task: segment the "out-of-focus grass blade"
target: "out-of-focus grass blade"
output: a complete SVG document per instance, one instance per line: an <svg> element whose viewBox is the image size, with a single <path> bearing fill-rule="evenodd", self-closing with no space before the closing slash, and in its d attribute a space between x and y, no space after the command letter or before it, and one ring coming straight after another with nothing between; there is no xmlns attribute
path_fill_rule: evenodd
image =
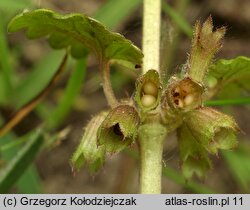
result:
<svg viewBox="0 0 250 210"><path fill-rule="evenodd" d="M73 104L75 98L79 92L86 73L86 58L82 58L82 59L78 61L75 70L72 72L65 91L59 103L59 107L54 110L49 119L49 127L52 128L57 127L63 120L67 115L69 113L70 109Z"/></svg>
<svg viewBox="0 0 250 210"><path fill-rule="evenodd" d="M42 186L38 172L35 167L34 164L31 164L21 176L17 182L16 186L19 191L19 193L26 194L37 194L42 193Z"/></svg>
<svg viewBox="0 0 250 210"><path fill-rule="evenodd" d="M250 175L249 177L250 171L250 150L249 146L243 145L245 146L238 147L240 148L234 151L225 151L222 153L224 158L226 161L228 166L235 178L235 179L239 184L245 191L247 193L249 193L250 191Z"/></svg>
<svg viewBox="0 0 250 210"><path fill-rule="evenodd" d="M33 4L31 0L0 0L0 11L1 15L0 22L0 61L1 65L0 86L0 104L5 104L9 102L11 98L9 93L11 92L12 88L12 82L16 76L13 74L12 67L9 60L10 56L7 44L6 35L7 30L6 29L6 21L16 12L24 9L31 8ZM20 193L41 193L41 188L38 176L35 168L32 164L23 174L21 178L17 182L17 187ZM17 148L12 148L6 152L1 152L5 157L8 156L7 160L8 159L16 154ZM6 139L7 135L5 138Z"/></svg>
<svg viewBox="0 0 250 210"><path fill-rule="evenodd" d="M5 143L1 145L0 146L0 153L5 152L14 148L16 148L21 145L25 143L27 140L27 138L21 138L18 140L13 141L6 143Z"/></svg>
<svg viewBox="0 0 250 210"><path fill-rule="evenodd" d="M46 86L53 76L57 70L63 56L65 52L63 51L53 51L48 54L45 58L41 60L28 76L23 80L21 82L18 86L13 94L13 100L15 103L17 109L19 108L34 98L42 89L46 87Z"/></svg>
<svg viewBox="0 0 250 210"><path fill-rule="evenodd" d="M174 9L170 6L164 1L162 1L162 7L163 11L167 13L172 19L180 28L188 37L191 37L193 32L192 28L188 22Z"/></svg>
<svg viewBox="0 0 250 210"><path fill-rule="evenodd" d="M21 176L28 167L33 161L36 155L43 144L44 140L44 139L41 132L40 131L32 134L29 138L30 138L24 146L22 147L8 164L7 166L0 171L0 193L6 193L15 183Z"/></svg>
<svg viewBox="0 0 250 210"><path fill-rule="evenodd" d="M67 61L68 55L66 54L60 64L55 73L51 79L42 90L42 91L38 93L35 97L22 107L15 113L13 115L0 129L0 137L4 135L8 132L14 127L25 117L43 100L45 96L47 96L53 86L60 80L66 65Z"/></svg>
<svg viewBox="0 0 250 210"><path fill-rule="evenodd" d="M143 0L118 0L120 1L114 0L110 0L95 13L97 14L94 14L94 18L98 20L103 23L106 27L111 28L113 28L119 24L123 20L131 14L139 5L142 1Z"/></svg>
<svg viewBox="0 0 250 210"><path fill-rule="evenodd" d="M0 15L0 69L2 73L1 75L2 77L1 81L2 83L1 88L4 88L1 91L3 95L2 97L3 101L3 103L6 103L8 98L6 98L10 95L12 88L12 80L13 72L12 68L10 64L8 48L7 44L6 35L5 25L2 18L3 15Z"/></svg>
<svg viewBox="0 0 250 210"><path fill-rule="evenodd" d="M21 176L21 178L17 181L16 186L18 190L19 193L41 193L42 189L39 176L35 166L32 164ZM0 144L5 144L0 148L5 148L0 152L3 157L4 161L8 162L17 154L19 147L17 149L17 146L24 142L25 139L25 142L29 139L26 135L27 140L26 140L24 136L23 138L16 140L20 143L15 145L11 143L15 142L17 141L12 141L15 137L12 135L7 135L3 138L0 138ZM10 146L7 145L11 144L10 145Z"/></svg>
<svg viewBox="0 0 250 210"><path fill-rule="evenodd" d="M4 78L1 73L2 73L0 70L0 104L4 104L7 103L5 91ZM1 121L0 124L1 126Z"/></svg>
<svg viewBox="0 0 250 210"><path fill-rule="evenodd" d="M250 98L239 98L237 99L232 99L216 100L206 101L205 104L207 106L227 106L231 105L229 106L236 105L249 105L250 103Z"/></svg>

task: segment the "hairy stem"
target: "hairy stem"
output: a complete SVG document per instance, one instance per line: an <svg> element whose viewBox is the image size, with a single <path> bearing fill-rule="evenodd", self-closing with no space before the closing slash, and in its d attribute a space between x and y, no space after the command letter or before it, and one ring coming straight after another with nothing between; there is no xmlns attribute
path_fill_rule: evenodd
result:
<svg viewBox="0 0 250 210"><path fill-rule="evenodd" d="M140 193L147 194L157 194L161 193L161 183L162 167L161 163L162 161L163 141L165 137L166 133L166 129L161 124L157 122L152 122L154 123L141 125L138 131L139 142L140 148L140 158L141 162L140 175ZM143 66L143 73L146 73L149 69L154 69L160 73L160 37L161 15L161 0L144 0L143 13L143 51L144 55Z"/></svg>
<svg viewBox="0 0 250 210"><path fill-rule="evenodd" d="M159 73L160 69L160 37L161 15L161 0L144 0L143 13L143 44L142 42L144 56L143 65L143 73L145 73L150 69L154 69L158 71Z"/></svg>
<svg viewBox="0 0 250 210"><path fill-rule="evenodd" d="M100 69L101 67L101 74L103 90L106 98L108 102L109 106L113 108L114 107L118 104L118 102L114 94L111 83L110 78L110 68L109 63L106 59L102 59L101 62Z"/></svg>
<svg viewBox="0 0 250 210"><path fill-rule="evenodd" d="M166 128L160 124L156 123L151 124L146 124L142 125L139 129L139 134L140 156L141 165L140 172L140 193L145 194L161 194L161 188L162 166L162 161L163 143L165 139L167 132Z"/></svg>

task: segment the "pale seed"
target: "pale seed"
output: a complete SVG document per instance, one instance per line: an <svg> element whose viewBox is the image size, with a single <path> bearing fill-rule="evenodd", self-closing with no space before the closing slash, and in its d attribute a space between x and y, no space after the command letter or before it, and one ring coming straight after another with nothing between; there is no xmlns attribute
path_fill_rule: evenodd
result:
<svg viewBox="0 0 250 210"><path fill-rule="evenodd" d="M143 95L141 99L141 102L143 106L148 107L152 106L156 101L156 98L152 95Z"/></svg>
<svg viewBox="0 0 250 210"><path fill-rule="evenodd" d="M157 96L158 92L158 88L156 86L153 82L147 81L149 82L146 82L143 86L143 91L146 95L150 95Z"/></svg>

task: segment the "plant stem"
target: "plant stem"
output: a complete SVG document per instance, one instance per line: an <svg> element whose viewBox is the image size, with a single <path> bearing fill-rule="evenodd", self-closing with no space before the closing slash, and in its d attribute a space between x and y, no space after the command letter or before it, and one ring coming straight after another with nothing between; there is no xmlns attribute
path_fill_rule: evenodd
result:
<svg viewBox="0 0 250 210"><path fill-rule="evenodd" d="M101 71L101 75L103 88L105 96L108 102L109 106L113 108L114 107L118 104L118 102L114 94L111 83L110 78L110 68L109 63L105 58L101 59L101 66L100 64Z"/></svg>
<svg viewBox="0 0 250 210"><path fill-rule="evenodd" d="M147 194L157 194L161 193L162 161L163 144L166 134L166 128L156 121L150 124L145 124L141 125L138 131L140 150L141 169L140 170L140 193ZM143 73L146 73L149 69L154 69L160 73L160 37L161 15L161 0L144 0L143 13L143 51L144 55L143 66Z"/></svg>
<svg viewBox="0 0 250 210"><path fill-rule="evenodd" d="M142 42L143 48L144 57L143 64L143 73L147 73L146 72L151 69L154 69L159 72L160 70L160 37L161 15L161 0L144 0L143 13L143 44Z"/></svg>
<svg viewBox="0 0 250 210"><path fill-rule="evenodd" d="M139 129L140 158L141 163L140 174L140 193L145 194L160 194L161 192L162 163L163 143L164 142L167 132L166 128L162 125L158 123L151 124L146 124L142 125Z"/></svg>

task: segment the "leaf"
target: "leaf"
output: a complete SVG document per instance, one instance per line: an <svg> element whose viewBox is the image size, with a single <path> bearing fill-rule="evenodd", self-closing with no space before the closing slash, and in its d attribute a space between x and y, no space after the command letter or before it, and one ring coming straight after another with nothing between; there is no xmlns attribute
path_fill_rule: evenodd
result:
<svg viewBox="0 0 250 210"><path fill-rule="evenodd" d="M6 167L1 170L0 173L0 193L6 193L15 182L20 178L23 173L32 162L34 159L39 150L43 144L44 140L42 136L41 132L37 132L32 135L28 141L19 151Z"/></svg>
<svg viewBox="0 0 250 210"><path fill-rule="evenodd" d="M250 89L250 85L249 81L250 77L250 58L242 56L232 59L228 60L224 59L219 60L209 68L209 72L207 76L208 96L209 98L219 92L219 98L229 98L238 97L245 93L242 91L246 91L249 96Z"/></svg>
<svg viewBox="0 0 250 210"><path fill-rule="evenodd" d="M103 57L109 60L112 59L119 59L128 61L139 65L142 61L142 52L128 40L123 37L122 35L108 31L101 23L85 15L73 13L72 14L62 15L46 9L39 9L29 12L25 12L14 17L9 24L8 29L9 32L15 32L26 28L26 34L28 38L33 39L46 36L52 48L59 49L70 47L72 56L76 58L84 57L86 53L85 47L89 48L97 54L99 58Z"/></svg>
<svg viewBox="0 0 250 210"><path fill-rule="evenodd" d="M195 174L200 178L204 179L207 172L212 166L211 162L205 149L202 145L198 143L190 130L186 125L187 124L183 124L178 130L178 140L180 153L181 165L182 171L185 178L188 179L192 178L193 174Z"/></svg>

